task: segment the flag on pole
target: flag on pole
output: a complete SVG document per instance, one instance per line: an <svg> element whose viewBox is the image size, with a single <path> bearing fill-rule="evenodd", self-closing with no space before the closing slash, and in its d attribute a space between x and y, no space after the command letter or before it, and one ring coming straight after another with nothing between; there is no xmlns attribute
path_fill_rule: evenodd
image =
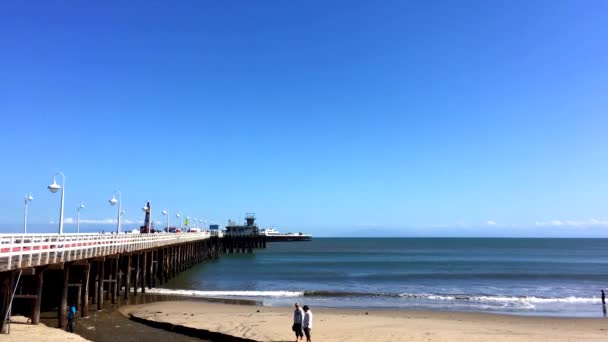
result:
<svg viewBox="0 0 608 342"><path fill-rule="evenodd" d="M185 225L188 226L189 226L189 219L187 216L185 220Z"/></svg>

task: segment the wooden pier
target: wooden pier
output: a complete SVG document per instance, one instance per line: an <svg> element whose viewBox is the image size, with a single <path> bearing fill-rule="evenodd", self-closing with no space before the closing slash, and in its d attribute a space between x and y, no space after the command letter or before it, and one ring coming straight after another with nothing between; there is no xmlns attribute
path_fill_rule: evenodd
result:
<svg viewBox="0 0 608 342"><path fill-rule="evenodd" d="M40 323L40 310L56 309L58 314L57 327L66 328L68 305L75 305L81 317L87 316L90 310L102 310L105 301L115 304L120 297L136 296L157 285L161 285L182 272L208 259L218 258L221 253L252 253L254 249L267 247L265 237L254 234L222 234L218 231L195 233L122 234L22 234L18 235L0 234L0 331L6 331L7 314L17 313L30 317L32 325Z"/></svg>

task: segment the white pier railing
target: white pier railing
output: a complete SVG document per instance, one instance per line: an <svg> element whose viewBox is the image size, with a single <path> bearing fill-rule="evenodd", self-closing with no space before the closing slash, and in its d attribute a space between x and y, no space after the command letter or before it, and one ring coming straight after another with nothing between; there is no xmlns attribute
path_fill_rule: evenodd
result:
<svg viewBox="0 0 608 342"><path fill-rule="evenodd" d="M87 234L0 234L0 272L10 270L51 264L72 261L115 254L142 250L191 241L208 239L212 236L210 232L200 232L198 233L175 233L139 234L101 234L97 233Z"/></svg>

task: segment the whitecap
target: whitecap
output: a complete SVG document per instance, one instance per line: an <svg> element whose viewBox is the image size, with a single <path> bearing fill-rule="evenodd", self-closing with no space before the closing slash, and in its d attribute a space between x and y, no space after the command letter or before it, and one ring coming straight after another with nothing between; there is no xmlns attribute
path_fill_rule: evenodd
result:
<svg viewBox="0 0 608 342"><path fill-rule="evenodd" d="M166 295L176 295L200 297L299 297L304 295L304 292L298 291L208 291L194 290L176 289L155 288L147 290L147 293Z"/></svg>

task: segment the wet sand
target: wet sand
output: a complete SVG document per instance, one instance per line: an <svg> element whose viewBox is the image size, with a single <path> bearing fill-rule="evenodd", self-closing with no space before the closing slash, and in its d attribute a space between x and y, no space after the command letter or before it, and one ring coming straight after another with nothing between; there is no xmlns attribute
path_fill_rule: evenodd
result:
<svg viewBox="0 0 608 342"><path fill-rule="evenodd" d="M104 309L100 311L94 310L94 305L90 305L89 316L82 318L77 313L77 318L74 323L74 334L68 334L74 336L82 337L82 341L89 340L95 342L134 342L138 341L153 342L162 342L166 341L183 342L211 342L209 341L151 327L147 325L135 322L129 319L118 311L119 305L115 304L104 303ZM170 300L183 300L184 298L169 296L141 295L137 297L131 297L128 303L135 304L147 303ZM67 334L59 329L55 328L57 324L57 316L56 312L43 312L41 315L41 321L49 327L46 328L63 334ZM57 339L48 339L45 341L65 341L64 337Z"/></svg>
<svg viewBox="0 0 608 342"><path fill-rule="evenodd" d="M472 342L491 341L505 341L516 342L539 341L564 342L569 341L608 341L608 320L601 318L572 318L516 316L478 313L414 311L400 310L376 310L312 308L314 314L313 341L390 341L468 341ZM292 315L292 308L236 305L195 301L178 301L126 306L120 308L121 312L153 323L162 323L170 327L178 326L220 333L250 341L291 341L295 338L291 331Z"/></svg>
<svg viewBox="0 0 608 342"><path fill-rule="evenodd" d="M31 325L26 317L20 316L12 316L11 335L0 335L2 341L47 341L51 342L60 341L124 342L138 341L155 342L173 341L178 342L210 342L210 340L203 339L152 327L132 320L118 311L119 307L127 305L136 305L150 303L182 301L233 303L252 306L258 303L254 301L205 298L193 299L182 296L174 296L146 294L135 297L131 297L126 301L121 298L118 304L113 305L106 302L102 311L94 310L95 305L90 305L89 316L81 318L79 312L74 323L74 333L69 333L57 328L57 311L41 312L41 325Z"/></svg>

